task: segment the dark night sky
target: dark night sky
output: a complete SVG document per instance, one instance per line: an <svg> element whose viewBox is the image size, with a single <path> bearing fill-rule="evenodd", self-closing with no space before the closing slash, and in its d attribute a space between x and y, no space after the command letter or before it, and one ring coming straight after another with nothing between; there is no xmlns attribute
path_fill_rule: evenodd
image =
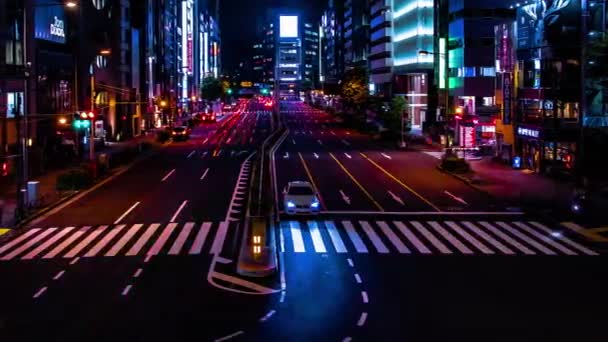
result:
<svg viewBox="0 0 608 342"><path fill-rule="evenodd" d="M223 67L226 72L230 72L239 61L250 56L249 52L256 36L256 21L264 18L266 9L279 7L300 10L306 15L320 21L323 9L326 6L327 0L220 0L220 23L222 34L222 49Z"/></svg>

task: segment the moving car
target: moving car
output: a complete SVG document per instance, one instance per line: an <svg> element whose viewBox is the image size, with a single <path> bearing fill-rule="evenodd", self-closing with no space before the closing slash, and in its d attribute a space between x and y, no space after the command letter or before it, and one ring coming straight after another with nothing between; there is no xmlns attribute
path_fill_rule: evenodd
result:
<svg viewBox="0 0 608 342"><path fill-rule="evenodd" d="M188 139L190 134L190 129L184 126L177 126L172 128L171 135L174 141L184 140L184 141Z"/></svg>
<svg viewBox="0 0 608 342"><path fill-rule="evenodd" d="M199 114L199 119L204 122L216 122L216 116L212 109L208 109L204 111L200 113Z"/></svg>
<svg viewBox="0 0 608 342"><path fill-rule="evenodd" d="M298 213L306 213L315 214L319 213L320 207L320 203L319 198L311 184L305 181L292 181L283 189L284 205L284 209L286 213L290 215Z"/></svg>

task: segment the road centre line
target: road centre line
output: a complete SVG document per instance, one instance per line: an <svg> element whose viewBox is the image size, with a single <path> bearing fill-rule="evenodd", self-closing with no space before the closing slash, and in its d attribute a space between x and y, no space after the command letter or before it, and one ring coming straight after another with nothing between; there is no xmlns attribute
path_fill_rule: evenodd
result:
<svg viewBox="0 0 608 342"><path fill-rule="evenodd" d="M117 224L122 220L132 211L141 203L138 201L133 205L118 218L114 223L115 224Z"/></svg>
<svg viewBox="0 0 608 342"><path fill-rule="evenodd" d="M173 169L165 175L162 179L161 182L163 182L167 180L175 171L175 169Z"/></svg>
<svg viewBox="0 0 608 342"><path fill-rule="evenodd" d="M351 179L363 192L372 202L380 211L384 211L383 207L374 199L371 195L358 181L346 168L333 154L334 153L329 153L329 154L340 167Z"/></svg>
<svg viewBox="0 0 608 342"><path fill-rule="evenodd" d="M442 211L441 210L431 202L418 193L414 190L405 184L393 175L378 164L372 160L363 153L359 153L373 165L384 173L399 184L415 195L420 199L426 203L438 212Z"/></svg>

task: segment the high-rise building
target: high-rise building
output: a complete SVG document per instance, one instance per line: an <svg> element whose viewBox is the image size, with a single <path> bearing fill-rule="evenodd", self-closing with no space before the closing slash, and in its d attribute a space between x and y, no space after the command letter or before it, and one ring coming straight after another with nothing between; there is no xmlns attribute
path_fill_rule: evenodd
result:
<svg viewBox="0 0 608 342"><path fill-rule="evenodd" d="M369 47L369 20L367 0L346 0L344 3L343 30L344 54L345 68L362 67L367 68L367 59Z"/></svg>
<svg viewBox="0 0 608 342"><path fill-rule="evenodd" d="M337 93L338 83L342 78L344 71L343 31L344 9L343 2L339 1L329 0L328 6L323 15L321 22L321 52L320 79L323 84L323 88L331 93Z"/></svg>
<svg viewBox="0 0 608 342"><path fill-rule="evenodd" d="M370 3L370 48L369 57L370 89L373 94L387 97L391 95L393 77L392 72L392 4L392 0L372 0Z"/></svg>

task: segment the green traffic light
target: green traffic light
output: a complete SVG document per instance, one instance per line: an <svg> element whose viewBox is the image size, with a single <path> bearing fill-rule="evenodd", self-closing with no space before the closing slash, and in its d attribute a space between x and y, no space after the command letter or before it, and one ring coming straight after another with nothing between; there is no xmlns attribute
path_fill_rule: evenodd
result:
<svg viewBox="0 0 608 342"><path fill-rule="evenodd" d="M89 120L74 120L73 123L73 125L75 129L88 128L90 127L90 124Z"/></svg>
<svg viewBox="0 0 608 342"><path fill-rule="evenodd" d="M230 89L227 89L227 94L232 94L232 89L228 88Z"/></svg>

